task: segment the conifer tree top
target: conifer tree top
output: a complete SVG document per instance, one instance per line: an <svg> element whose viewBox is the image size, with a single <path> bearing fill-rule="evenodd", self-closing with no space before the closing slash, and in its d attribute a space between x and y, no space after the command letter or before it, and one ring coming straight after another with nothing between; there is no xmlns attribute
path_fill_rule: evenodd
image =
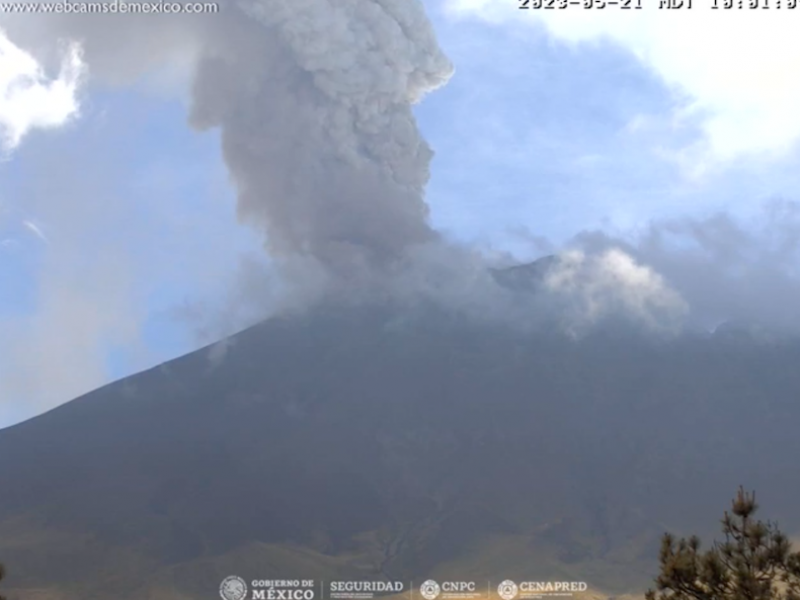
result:
<svg viewBox="0 0 800 600"><path fill-rule="evenodd" d="M700 541L696 536L676 541L673 535L666 533L663 538L659 557L660 572L655 581L657 590L648 590L645 600L800 600L800 552L793 552L789 540L778 528L777 523L757 521L752 517L758 510L754 492L749 494L740 487L729 511L725 511L722 523L724 541L714 543L708 551L700 553Z"/></svg>

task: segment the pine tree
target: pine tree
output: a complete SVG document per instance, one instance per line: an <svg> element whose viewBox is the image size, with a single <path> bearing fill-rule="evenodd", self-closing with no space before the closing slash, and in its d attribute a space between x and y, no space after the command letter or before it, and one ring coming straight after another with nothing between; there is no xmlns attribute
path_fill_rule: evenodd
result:
<svg viewBox="0 0 800 600"><path fill-rule="evenodd" d="M660 552L660 573L655 581L658 593L651 589L646 594L646 600L800 600L800 552L792 552L790 541L778 529L776 523L753 520L753 516L759 507L755 501L755 493L747 495L741 487L732 503L731 513L726 510L722 523L725 542L715 542L707 552L700 553L700 540L695 536L675 542L675 537L668 533L664 535Z"/></svg>

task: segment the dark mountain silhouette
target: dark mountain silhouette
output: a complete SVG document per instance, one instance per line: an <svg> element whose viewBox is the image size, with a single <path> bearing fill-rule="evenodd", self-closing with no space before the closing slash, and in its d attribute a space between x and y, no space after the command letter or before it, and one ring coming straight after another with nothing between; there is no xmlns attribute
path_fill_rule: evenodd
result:
<svg viewBox="0 0 800 600"><path fill-rule="evenodd" d="M356 310L320 310L298 317L270 320L217 344L92 392L43 415L0 432L0 558L8 565L8 588L30 598L214 598L220 579L233 573L252 578L421 578L445 573L488 578L575 578L610 593L643 590L654 574L660 533L690 531L711 538L717 533L717 512L740 483L756 490L787 533L799 530L800 385L800 344L734 342L722 337L682 337L671 342L597 334L576 342L551 333L532 335L464 319L430 307L413 313L376 307Z"/></svg>
<svg viewBox="0 0 800 600"><path fill-rule="evenodd" d="M505 268L492 268L490 272L495 282L508 289L517 291L532 292L539 290L547 273L558 265L559 261L558 257L554 255L548 255L534 261Z"/></svg>

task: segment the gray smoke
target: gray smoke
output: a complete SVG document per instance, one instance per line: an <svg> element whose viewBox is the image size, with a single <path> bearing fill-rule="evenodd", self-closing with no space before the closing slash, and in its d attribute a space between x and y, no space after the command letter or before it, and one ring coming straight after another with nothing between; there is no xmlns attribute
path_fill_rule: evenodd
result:
<svg viewBox="0 0 800 600"><path fill-rule="evenodd" d="M433 30L418 0L246 0L221 5L221 13L200 15L37 15L35 19L16 17L2 22L12 40L51 64L56 64L58 44L79 42L94 83L129 85L144 75L173 64L189 72L190 124L198 130L220 129L222 153L237 192L239 217L265 233L266 248L293 294L283 296L283 303L299 307L297 288L316 298L355 291L360 299L389 298L410 305L429 298L465 313L523 324L556 321L575 334L621 314L647 329L676 330L688 309L683 300L657 272L623 251L606 248L600 253L567 253L539 295L514 295L498 287L488 273L486 257L475 251L441 243L429 225L424 193L433 152L420 135L412 112L413 104L448 80L454 70L437 45ZM231 295L229 321L257 320L259 309L242 312L241 290L260 289L245 294L275 304L273 286L264 284L273 278L248 267Z"/></svg>
<svg viewBox="0 0 800 600"><path fill-rule="evenodd" d="M244 0L220 5L220 13L200 15L57 15L15 16L1 23L13 41L52 64L58 39L80 42L91 77L99 83L126 84L149 71L170 64L186 65L192 72L190 123L199 130L221 128L223 154L238 195L238 211L241 219L263 230L270 255L314 260L337 278L352 278L383 270L401 258L410 247L436 239L428 223L424 195L432 152L418 131L411 107L426 94L446 82L454 69L441 51L422 7L416 0Z"/></svg>

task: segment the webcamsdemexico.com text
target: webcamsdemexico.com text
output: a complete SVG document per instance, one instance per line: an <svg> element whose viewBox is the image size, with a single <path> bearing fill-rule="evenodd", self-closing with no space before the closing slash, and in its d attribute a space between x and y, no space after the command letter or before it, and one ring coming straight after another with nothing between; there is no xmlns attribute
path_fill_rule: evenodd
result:
<svg viewBox="0 0 800 600"><path fill-rule="evenodd" d="M123 0L113 0L106 2L85 2L65 0L57 2L26 2L0 3L0 13L44 13L67 14L206 14L219 12L219 4L215 2L166 2L162 1L150 2L127 2Z"/></svg>

